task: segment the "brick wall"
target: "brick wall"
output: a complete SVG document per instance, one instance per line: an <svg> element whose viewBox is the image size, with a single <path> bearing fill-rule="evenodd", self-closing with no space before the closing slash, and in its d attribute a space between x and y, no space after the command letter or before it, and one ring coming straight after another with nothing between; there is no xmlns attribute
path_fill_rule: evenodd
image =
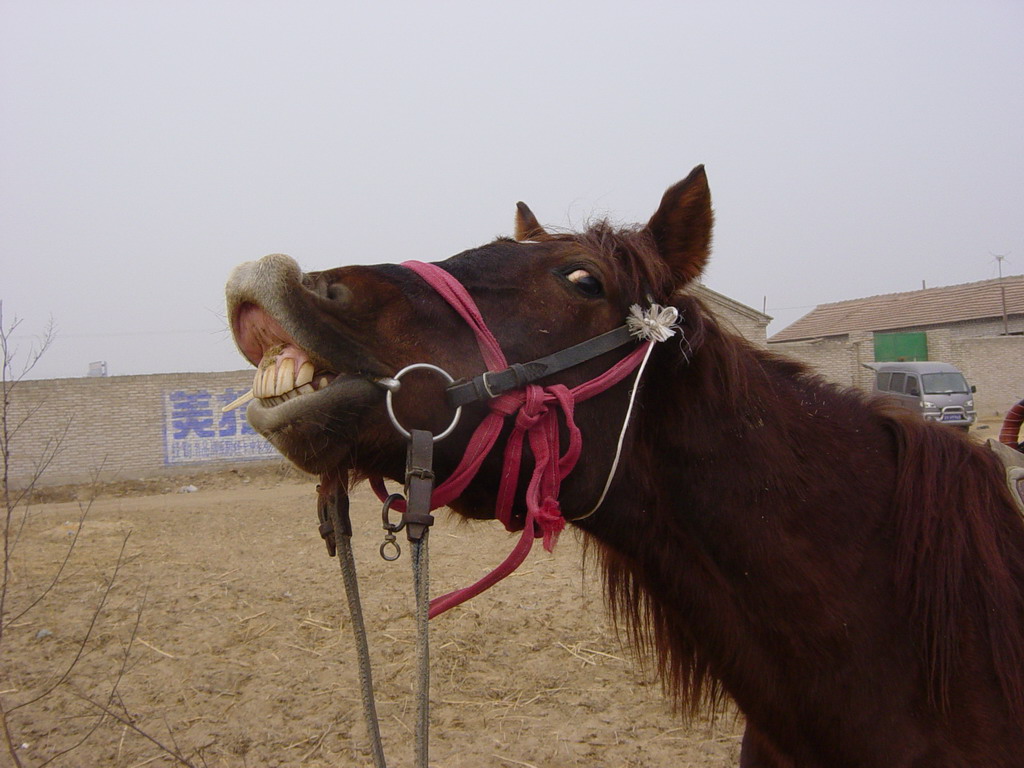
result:
<svg viewBox="0 0 1024 768"><path fill-rule="evenodd" d="M251 386L252 370L226 372L19 381L11 393L10 425L22 424L11 440L10 482L15 487L27 483L47 457L53 455L41 479L46 484L82 482L99 470L103 479L130 478L199 468L217 468L243 461L281 460L272 446L253 432L244 419L244 407L222 415L221 407Z"/></svg>
<svg viewBox="0 0 1024 768"><path fill-rule="evenodd" d="M874 361L873 346L873 338L871 334L862 332L855 332L845 336L799 342L773 343L768 346L769 350L801 361L828 380L847 386L853 386L870 389L873 381L873 373L861 364Z"/></svg>
<svg viewBox="0 0 1024 768"><path fill-rule="evenodd" d="M1024 336L995 336L989 337L953 340L951 362L962 370L969 382L977 387L975 402L980 417L987 418L995 416L1002 417L1010 407L1024 397Z"/></svg>
<svg viewBox="0 0 1024 768"><path fill-rule="evenodd" d="M1024 397L1024 336L996 336L978 337L966 335L962 327L927 330L928 354L930 360L947 362L961 369L969 382L977 387L976 405L980 418L1002 417L1013 404ZM771 350L802 361L829 380L848 386L856 386L870 392L875 375L860 362L873 362L873 335L864 331L844 336L810 341L775 343L768 345Z"/></svg>

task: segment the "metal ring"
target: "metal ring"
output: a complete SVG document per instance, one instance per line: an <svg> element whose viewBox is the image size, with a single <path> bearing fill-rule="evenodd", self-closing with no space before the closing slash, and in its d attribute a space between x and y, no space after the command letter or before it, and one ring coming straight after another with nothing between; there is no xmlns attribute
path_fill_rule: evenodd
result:
<svg viewBox="0 0 1024 768"><path fill-rule="evenodd" d="M379 547L379 554L385 561L392 562L398 559L401 555L401 548L393 535L389 538L386 538ZM388 553L388 548L389 546L394 548L394 553L392 554Z"/></svg>
<svg viewBox="0 0 1024 768"><path fill-rule="evenodd" d="M443 369L435 365L427 363L417 363L406 366L394 375L394 379L400 381L401 377L412 370L423 369L432 371L443 377L448 385L454 383L453 377ZM395 415L393 405L393 392L389 389L386 394L386 406L389 417L396 430L407 439L411 439L411 433L400 424ZM432 438L435 443L448 436L456 428L461 416L462 406L457 406L452 421L445 430Z"/></svg>

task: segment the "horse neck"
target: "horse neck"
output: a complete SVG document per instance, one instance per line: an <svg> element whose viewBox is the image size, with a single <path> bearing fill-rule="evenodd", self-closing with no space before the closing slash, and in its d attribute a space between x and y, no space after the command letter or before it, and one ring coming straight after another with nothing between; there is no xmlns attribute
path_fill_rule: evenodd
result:
<svg viewBox="0 0 1024 768"><path fill-rule="evenodd" d="M631 478L619 486L628 491L619 497L631 514L688 536L713 537L717 532L735 545L737 527L746 529L753 520L769 515L774 523L783 525L817 500L810 497L821 484L807 474L810 467L821 466L825 476L850 473L837 471L856 444L886 444L881 428L873 424L859 395L843 392L808 374L800 365L757 350L742 340L715 328L693 357L680 364L677 352L666 345L645 378L634 439L623 472ZM873 467L886 463L875 449ZM856 479L842 485L857 486Z"/></svg>
<svg viewBox="0 0 1024 768"><path fill-rule="evenodd" d="M842 626L821 624L818 617L842 614L823 603L829 599L827 587L809 595L808 583L839 585L855 575L802 557L809 541L838 536L856 546L858 534L847 517L814 515L817 510L837 503L855 508L867 495L880 500L895 478L875 451L864 451L876 460L847 472L837 466L857 443L886 442L879 427L872 431L855 405L856 399L806 376L798 365L777 359L723 333L714 332L685 365L667 344L645 378L639 419L621 480L586 530L597 540L611 604L641 646L655 651L664 677L683 705L695 707L706 693L716 697L722 680L735 698L743 698L741 688L755 676L767 688L780 671L758 643L756 624L815 642L810 634L842 633ZM873 477L874 488L865 490L857 475ZM817 473L825 482L810 481Z"/></svg>

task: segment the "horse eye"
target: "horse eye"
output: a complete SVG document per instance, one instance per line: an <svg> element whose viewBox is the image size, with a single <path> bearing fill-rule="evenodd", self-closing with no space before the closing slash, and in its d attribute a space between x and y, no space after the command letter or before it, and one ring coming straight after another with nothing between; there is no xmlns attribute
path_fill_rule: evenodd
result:
<svg viewBox="0 0 1024 768"><path fill-rule="evenodd" d="M584 269L578 268L566 274L566 279L577 287L584 294L591 297L596 297L602 295L603 291L603 287L600 281Z"/></svg>

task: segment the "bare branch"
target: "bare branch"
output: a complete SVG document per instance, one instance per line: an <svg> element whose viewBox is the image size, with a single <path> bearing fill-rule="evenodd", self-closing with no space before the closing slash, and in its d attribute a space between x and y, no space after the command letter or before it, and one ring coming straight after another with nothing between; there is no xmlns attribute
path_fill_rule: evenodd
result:
<svg viewBox="0 0 1024 768"><path fill-rule="evenodd" d="M144 594L139 606L129 639L123 653L123 658L107 698L107 704L109 705L117 698L120 703L118 688L125 674L131 650L137 635L148 594L148 589ZM102 712L97 719L96 723L75 743L53 754L40 764L38 768L42 768L60 757L73 751L85 743L99 728L104 722L108 716L107 712ZM94 703L87 697L72 690L73 694L91 704Z"/></svg>
<svg viewBox="0 0 1024 768"><path fill-rule="evenodd" d="M90 502L81 513L71 541L68 546L56 572L47 586L23 609L3 623L5 629L22 618L43 601L59 581L74 550L77 543L87 516L91 508L92 502Z"/></svg>
<svg viewBox="0 0 1024 768"><path fill-rule="evenodd" d="M42 768L63 756L79 748L96 732L103 723L107 716L102 713L97 718L96 722L90 727L82 737L72 744L64 748L59 750L40 763L38 768Z"/></svg>
<svg viewBox="0 0 1024 768"><path fill-rule="evenodd" d="M93 474L91 494L86 504L79 502L80 515L72 537L56 569L39 591L24 596L28 604L9 614L12 556L26 528L35 490L65 445L72 423L70 416L47 439L32 463L31 474L25 486L15 491L10 486L10 474L13 468L12 439L50 405L45 400L14 407L12 393L27 377L55 341L56 331L52 318L22 358L12 342L15 330L21 325L21 319L5 322L0 300L0 497L3 503L2 524L3 544L2 581L0 585L0 652L5 650L5 633L50 596L67 575L72 556L80 542L82 531L96 497L105 459ZM11 721L12 714L36 705L61 691L80 699L99 713L87 709L78 715L89 719L84 729L67 744L46 755L39 767L52 764L81 747L105 724L119 723L154 744L165 754L188 768L196 768L184 754L170 725L165 720L171 743L169 747L136 725L121 697L120 688L133 663L131 654L137 640L146 598L144 594L106 695L98 700L77 689L75 672L89 652L125 563L130 532L124 536L113 568L101 589L101 595L73 652L38 688L24 692L28 698L12 705L4 696L0 696L0 752L11 758L0 762L21 768L25 765ZM20 356L24 364L15 365ZM200 750L199 759L206 765Z"/></svg>
<svg viewBox="0 0 1024 768"><path fill-rule="evenodd" d="M124 560L124 554L131 531L124 538L111 576L92 615L84 636L79 643L74 657L57 680L46 689L34 697L8 708L9 713L33 704L50 695L59 687L66 682L82 657L104 607L110 594Z"/></svg>
<svg viewBox="0 0 1024 768"><path fill-rule="evenodd" d="M152 743L168 755L187 768L199 768L178 751L167 746L139 727L129 718L121 715L108 706L73 691L72 694L94 707L95 707Z"/></svg>
<svg viewBox="0 0 1024 768"><path fill-rule="evenodd" d="M17 374L14 373L14 363L19 351L16 347L12 349L10 343L15 331L23 323L20 318L15 317L7 328L3 328L3 307L0 301L0 348L0 352L6 364L3 379L4 383L11 386L4 388L6 393L15 385L26 378L53 344L56 339L57 330L54 320L50 317L41 335L35 337L35 342L26 355L25 360Z"/></svg>
<svg viewBox="0 0 1024 768"><path fill-rule="evenodd" d="M46 597L57 584L67 565L79 539L83 527L98 493L100 477L107 459L104 458L100 465L93 473L90 489L88 503L84 506L79 502L80 516L71 541L68 546L55 574L51 581L31 602L28 606L5 622L2 621L2 613L0 613L0 637L2 637L2 630L24 617L28 613ZM18 529L10 546L11 553L15 549L20 538L28 513L27 504Z"/></svg>
<svg viewBox="0 0 1024 768"><path fill-rule="evenodd" d="M0 730L3 733L5 750L11 758L13 765L17 768L22 768L23 765L17 752L17 748L16 741L11 733L7 710L3 706L2 700L0 700Z"/></svg>

